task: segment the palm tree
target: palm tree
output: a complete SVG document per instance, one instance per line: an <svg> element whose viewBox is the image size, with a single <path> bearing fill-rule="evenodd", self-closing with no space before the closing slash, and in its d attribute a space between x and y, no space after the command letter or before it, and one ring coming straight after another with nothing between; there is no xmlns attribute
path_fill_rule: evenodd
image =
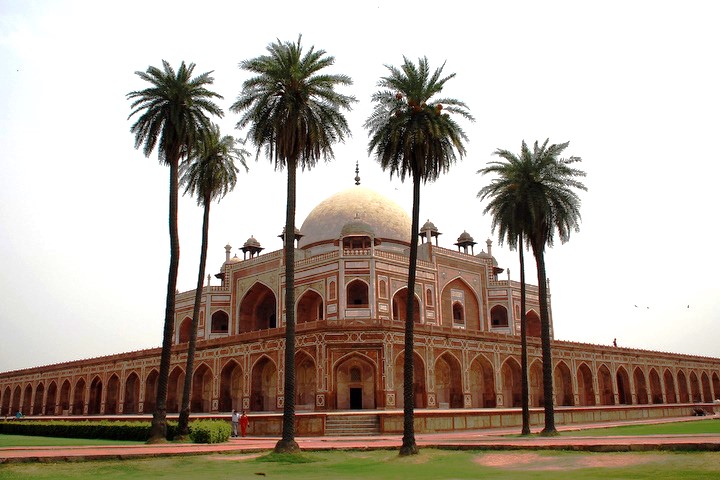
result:
<svg viewBox="0 0 720 480"><path fill-rule="evenodd" d="M543 385L545 424L542 435L557 435L554 421L553 394L553 377L548 304L547 299L547 281L544 256L545 247L553 245L556 231L562 244L568 241L572 230L578 231L581 218L580 211L580 198L573 189L586 190L585 186L576 177L585 177L585 173L571 165L581 161L580 157L559 158L570 142L548 145L548 139L541 146L536 141L531 154L524 141L522 147L523 152L519 159L510 153L500 149L499 153L507 162L498 162L485 169L490 173L498 173L501 177L492 181L497 184L516 181L517 198L508 200L509 207L520 208L522 217L520 233L525 233L536 261L539 293L543 374ZM492 184L488 189L496 189Z"/></svg>
<svg viewBox="0 0 720 480"><path fill-rule="evenodd" d="M268 54L240 62L240 67L255 75L243 83L243 90L230 110L243 114L236 128L250 127L248 136L257 148L256 157L264 147L266 156L277 169L287 168L287 201L284 242L285 272L285 299L286 329L283 433L275 448L275 452L293 452L299 450L295 437L295 344L294 239L296 199L296 171L298 166L309 169L315 166L320 158L330 160L334 156L332 145L351 133L341 109L350 110L354 97L341 94L336 91L337 86L353 84L349 76L319 73L334 63L334 57L312 47L304 54L300 36L296 43L276 41L267 47Z"/></svg>
<svg viewBox="0 0 720 480"><path fill-rule="evenodd" d="M235 147L236 141L231 135L221 136L218 125L213 125L207 136L200 139L199 144L194 150L194 155L187 161L180 164L180 181L185 187L185 194L196 195L198 204L203 206L203 216L200 260L186 364L186 372L178 428L178 436L185 436L189 434L190 401L199 316L206 265L210 209L213 200L220 200L236 186L238 169L235 164L237 160L248 171L245 159L249 152Z"/></svg>
<svg viewBox="0 0 720 480"><path fill-rule="evenodd" d="M507 243L511 249L517 248L519 253L521 293L521 359L522 435L530 435L529 397L526 316L526 287L524 267L524 240L530 229L526 222L528 216L524 195L529 171L532 163L531 152L523 141L520 158L506 150L497 150L493 153L503 158L508 163L498 162L490 162L488 166L477 172L483 174L498 174L498 178L480 190L478 197L482 200L491 199L483 212L492 214L492 231L499 230L499 244Z"/></svg>
<svg viewBox="0 0 720 480"><path fill-rule="evenodd" d="M155 409L149 442L165 441L167 431L166 404L175 311L175 297L179 259L179 244L177 215L178 193L178 170L181 157L189 155L198 138L211 127L210 115L222 116L223 112L212 100L221 96L205 87L213 83L212 72L206 72L196 77L192 76L195 64L182 62L176 73L167 61L163 60L163 70L151 66L144 72L135 72L141 79L151 84L148 88L128 93L127 97L131 102L132 111L128 118L140 114L130 130L135 134L135 148L143 147L143 152L148 158L157 145L159 162L170 167L169 212L170 254L162 348Z"/></svg>
<svg viewBox="0 0 720 480"><path fill-rule="evenodd" d="M416 454L418 450L414 433L413 357L414 329L413 321L417 255L417 239L419 225L420 184L437 179L441 173L445 173L456 160L458 154L461 158L466 152L463 142L467 140L465 133L453 119L451 113L473 120L464 102L450 98L434 98L455 74L442 77L444 65L431 73L427 58L420 58L417 66L405 57L401 68L386 65L391 74L380 79L378 85L381 89L371 97L376 106L365 124L370 136L368 152L375 155L383 170L389 170L391 177L396 174L402 181L407 176L412 178L413 190L412 228L410 234L410 251L408 281L408 293L405 323L404 386L404 432L400 455Z"/></svg>

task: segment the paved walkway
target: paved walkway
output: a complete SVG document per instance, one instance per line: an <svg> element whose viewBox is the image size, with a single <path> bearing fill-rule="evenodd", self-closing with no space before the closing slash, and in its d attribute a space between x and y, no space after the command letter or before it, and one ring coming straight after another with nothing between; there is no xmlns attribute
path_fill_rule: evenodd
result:
<svg viewBox="0 0 720 480"><path fill-rule="evenodd" d="M555 449L597 451L689 450L720 451L720 434L692 435L606 436L578 436L566 435L555 437L530 437L508 436L518 434L518 428L424 434L416 434L417 446L456 449ZM274 447L278 439L270 437L247 437L238 439L232 438L224 444L178 444L172 443L156 445L48 447L18 447L0 448L0 463L25 462L71 461L105 459L128 459L157 456L186 455L198 455L218 453L248 453L269 451ZM401 443L401 435L376 435L357 437L301 437L295 438L302 450L364 449L387 449L398 448ZM575 430L633 424L664 423L674 421L720 421L719 417L691 418L684 417L651 421L615 422L602 424L558 426L558 430L568 432Z"/></svg>

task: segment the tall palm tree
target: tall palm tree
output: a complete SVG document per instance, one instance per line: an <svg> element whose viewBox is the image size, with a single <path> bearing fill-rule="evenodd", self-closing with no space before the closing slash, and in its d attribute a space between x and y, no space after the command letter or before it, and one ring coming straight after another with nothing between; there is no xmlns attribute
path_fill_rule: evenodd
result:
<svg viewBox="0 0 720 480"><path fill-rule="evenodd" d="M355 98L337 92L336 87L353 84L347 75L321 73L322 70L334 64L334 58L311 46L304 54L300 36L296 42L273 42L267 48L268 54L240 62L240 67L255 75L244 82L242 92L230 110L242 114L236 128L250 127L248 136L257 148L256 157L264 147L266 156L277 169L287 168L287 201L284 243L285 271L285 305L286 325L283 433L275 448L276 452L291 452L299 450L295 437L295 314L294 269L295 257L294 244L296 197L296 171L298 166L309 169L315 166L319 159L330 160L334 155L332 147L335 142L342 141L351 133L341 109L350 110Z"/></svg>
<svg viewBox="0 0 720 480"><path fill-rule="evenodd" d="M201 138L190 160L180 164L180 183L186 187L184 193L196 196L198 205L203 205L203 215L201 249L190 337L189 339L182 401L178 426L178 436L185 436L189 434L190 401L199 316L206 265L210 213L210 207L213 201L222 199L228 192L233 190L237 182L237 174L239 170L235 163L237 161L248 170L245 158L250 153L242 148L236 148L236 140L228 135L221 137L219 127L214 124L206 137Z"/></svg>
<svg viewBox="0 0 720 480"><path fill-rule="evenodd" d="M544 255L545 247L553 245L556 232L562 244L568 241L572 230L578 231L581 218L580 211L580 199L574 189L586 190L586 186L576 178L585 176L585 172L575 168L571 165L581 161L580 157L559 158L561 154L568 146L570 142L548 145L549 139L541 145L535 142L531 154L524 141L520 158L503 150L498 152L507 162L498 162L485 169L490 173L497 173L500 177L492 181L497 184L515 180L519 199L508 200L509 205L522 204L524 218L522 225L536 261L540 309L543 374L543 385L545 425L541 433L545 435L557 435L554 419L553 392L553 376L547 291L547 281ZM495 189L493 185L487 188Z"/></svg>
<svg viewBox="0 0 720 480"><path fill-rule="evenodd" d="M497 150L493 153L503 158L508 163L498 162L490 162L488 166L477 172L483 174L499 174L498 178L480 190L478 197L482 200L491 199L483 212L492 214L492 231L499 230L499 244L507 243L511 249L517 248L519 253L521 293L521 386L522 420L521 435L530 435L529 397L526 316L526 287L524 265L524 242L530 229L527 223L528 215L524 196L532 160L532 154L524 141L519 158L507 150Z"/></svg>
<svg viewBox="0 0 720 480"><path fill-rule="evenodd" d="M170 167L169 209L170 259L167 287L162 349L155 410L153 414L150 442L164 441L167 431L166 404L175 311L175 297L180 250L179 246L177 212L178 198L178 170L181 157L189 155L197 139L212 126L209 115L223 116L223 112L212 100L221 96L206 87L214 82L209 71L193 78L194 62L187 65L183 60L177 72L163 59L163 69L151 66L144 72L135 72L141 79L151 84L148 88L127 93L127 98L132 101L130 118L139 114L130 131L135 134L135 148L143 147L143 152L148 158L157 145L159 162Z"/></svg>
<svg viewBox="0 0 720 480"><path fill-rule="evenodd" d="M414 429L413 361L414 327L413 323L419 223L420 184L437 179L441 173L445 173L456 160L457 156L463 157L466 152L463 141L467 141L466 135L450 114L455 114L473 121L465 103L451 98L435 98L442 90L446 82L456 75L441 76L445 64L431 73L427 58L419 58L417 66L404 56L401 68L386 65L390 74L380 79L377 85L382 89L371 96L375 106L373 112L365 123L370 137L368 152L375 155L383 170L389 170L391 177L396 174L402 181L407 176L412 178L413 192L412 225L410 235L410 250L404 348L404 432L400 455L416 454L418 450L415 440Z"/></svg>

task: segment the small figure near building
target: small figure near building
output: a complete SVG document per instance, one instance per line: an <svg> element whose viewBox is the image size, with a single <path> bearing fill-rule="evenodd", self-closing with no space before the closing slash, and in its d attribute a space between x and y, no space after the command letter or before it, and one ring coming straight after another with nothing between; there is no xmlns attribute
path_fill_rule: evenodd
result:
<svg viewBox="0 0 720 480"><path fill-rule="evenodd" d="M246 436L247 429L249 422L249 418L243 409L242 415L240 418L240 425L242 438Z"/></svg>
<svg viewBox="0 0 720 480"><path fill-rule="evenodd" d="M15 416L16 420L19 420L23 418L23 415L21 411L19 410L18 410Z"/></svg>
<svg viewBox="0 0 720 480"><path fill-rule="evenodd" d="M232 413L231 421L232 425L232 437L238 437L238 425L240 418L239 413L235 410L233 410Z"/></svg>

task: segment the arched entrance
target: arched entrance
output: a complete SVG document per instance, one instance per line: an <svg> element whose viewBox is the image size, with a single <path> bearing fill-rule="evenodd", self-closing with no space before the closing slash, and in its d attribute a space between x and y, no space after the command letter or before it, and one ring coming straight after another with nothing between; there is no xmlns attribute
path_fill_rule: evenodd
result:
<svg viewBox="0 0 720 480"><path fill-rule="evenodd" d="M392 300L393 321L405 321L407 317L407 299L408 291L406 286L396 292ZM413 322L417 324L421 323L420 318L421 320L420 304L419 300L415 294L414 299L414 303Z"/></svg>
<svg viewBox="0 0 720 480"><path fill-rule="evenodd" d="M504 407L520 407L522 403L521 369L519 364L514 358L510 357L503 363L501 368L502 388L502 392L504 399Z"/></svg>
<svg viewBox="0 0 720 480"><path fill-rule="evenodd" d="M680 403L690 403L690 398L688 390L688 386L687 379L683 371L681 370L677 373L678 383L679 399Z"/></svg>
<svg viewBox="0 0 720 480"><path fill-rule="evenodd" d="M99 376L96 376L92 381L90 387L90 395L88 407L88 414L92 415L101 413L102 393L102 382Z"/></svg>
<svg viewBox="0 0 720 480"><path fill-rule="evenodd" d="M126 379L123 404L123 413L128 414L133 414L138 413L139 403L140 383L138 375L133 371Z"/></svg>
<svg viewBox="0 0 720 480"><path fill-rule="evenodd" d="M701 377L702 392L703 396L703 401L707 403L712 403L713 401L712 394L710 386L709 378L706 372L702 372Z"/></svg>
<svg viewBox="0 0 720 480"><path fill-rule="evenodd" d="M60 393L60 412L62 415L66 415L69 413L70 403L70 394L71 386L69 380L65 380L62 385Z"/></svg>
<svg viewBox="0 0 720 480"><path fill-rule="evenodd" d="M239 333L248 332L258 330L264 330L277 327L276 307L277 303L276 296L270 288L261 283L255 283L246 293L241 302L238 312L238 325Z"/></svg>
<svg viewBox="0 0 720 480"><path fill-rule="evenodd" d="M84 414L85 400L85 388L86 384L84 379L80 378L76 383L73 396L72 414L76 415L80 415Z"/></svg>
<svg viewBox="0 0 720 480"><path fill-rule="evenodd" d="M461 368L460 362L451 354L447 352L438 358L435 364L435 388L437 403L439 408L463 408L464 404L462 387Z"/></svg>
<svg viewBox="0 0 720 480"><path fill-rule="evenodd" d="M180 404L182 399L182 391L184 384L185 375L183 371L180 367L176 366L171 372L168 378L168 385L166 401L166 411L169 413L178 413L181 406Z"/></svg>
<svg viewBox="0 0 720 480"><path fill-rule="evenodd" d="M243 385L243 374L241 366L234 360L230 360L221 370L220 387L219 412L229 412L233 410L242 411Z"/></svg>
<svg viewBox="0 0 720 480"><path fill-rule="evenodd" d="M31 414L32 398L32 387L29 383L25 388L23 398L23 404L22 411L25 416Z"/></svg>
<svg viewBox="0 0 720 480"><path fill-rule="evenodd" d="M189 342L191 336L192 326L192 319L189 317L185 317L181 323L179 329L179 336L178 343L185 343Z"/></svg>
<svg viewBox="0 0 720 480"><path fill-rule="evenodd" d="M203 362L196 369L193 375L192 384L192 391L190 407L192 412L210 412L212 405L212 390L213 374L211 369Z"/></svg>
<svg viewBox="0 0 720 480"><path fill-rule="evenodd" d="M662 388L659 375L656 370L652 368L649 373L650 393L650 400L652 404L659 404L663 403Z"/></svg>
<svg viewBox="0 0 720 480"><path fill-rule="evenodd" d="M621 404L632 405L632 398L629 379L629 375L622 365L617 371L616 378L618 394L618 403Z"/></svg>
<svg viewBox="0 0 720 480"><path fill-rule="evenodd" d="M315 389L317 384L316 377L316 368L312 357L303 351L298 351L295 357L296 387L296 410L314 410L315 404Z"/></svg>
<svg viewBox="0 0 720 480"><path fill-rule="evenodd" d="M33 408L32 415L39 415L42 413L43 407L44 383L40 383L35 387L35 392L33 404Z"/></svg>
<svg viewBox="0 0 720 480"><path fill-rule="evenodd" d="M264 356L256 362L252 370L251 387L251 394L250 409L253 411L274 411L277 407L277 369L275 363L271 361L268 357Z"/></svg>
<svg viewBox="0 0 720 480"><path fill-rule="evenodd" d="M541 337L541 323L539 315L533 310L529 310L526 315L526 335L529 337Z"/></svg>
<svg viewBox="0 0 720 480"><path fill-rule="evenodd" d="M677 399L675 391L675 383L671 372L666 369L663 374L663 378L665 386L665 395L667 403L671 403L672 404L677 403Z"/></svg>
<svg viewBox="0 0 720 480"><path fill-rule="evenodd" d="M5 416L11 414L10 409L10 401L11 391L8 385L3 392L2 396L2 400L0 403L0 416Z"/></svg>
<svg viewBox="0 0 720 480"><path fill-rule="evenodd" d="M637 404L648 404L648 396L647 387L646 383L645 376L640 367L636 367L633 372L633 376L635 385Z"/></svg>
<svg viewBox="0 0 720 480"><path fill-rule="evenodd" d="M296 320L297 324L312 322L323 320L324 316L323 301L322 297L315 290L307 290L300 298L297 303L297 309Z"/></svg>
<svg viewBox="0 0 720 480"><path fill-rule="evenodd" d="M702 402L699 382L696 373L692 370L689 377L691 394L691 398L692 402L697 403Z"/></svg>
<svg viewBox="0 0 720 480"><path fill-rule="evenodd" d="M600 405L615 405L615 399L613 389L612 377L610 371L606 365L601 365L598 371L598 386L600 397Z"/></svg>
<svg viewBox="0 0 720 480"><path fill-rule="evenodd" d="M491 322L491 327L496 328L505 328L509 326L508 314L507 307L500 305L496 305L491 308L490 312Z"/></svg>
<svg viewBox="0 0 720 480"><path fill-rule="evenodd" d="M712 376L712 382L714 394L714 399L720 399L720 378L717 373L713 373Z"/></svg>
<svg viewBox="0 0 720 480"><path fill-rule="evenodd" d="M488 359L479 354L472 362L470 368L470 389L472 396L472 408L495 408L496 404L496 395L494 383L494 377L492 365Z"/></svg>
<svg viewBox="0 0 720 480"><path fill-rule="evenodd" d="M342 410L375 409L376 405L375 389L376 385L376 365L366 357L356 354L352 354L338 361L335 368L336 400L336 409Z"/></svg>
<svg viewBox="0 0 720 480"><path fill-rule="evenodd" d="M543 407L545 403L544 400L544 395L542 367L541 361L535 359L528 369L529 379L529 406L539 407Z"/></svg>
<svg viewBox="0 0 720 480"><path fill-rule="evenodd" d="M56 415L57 391L57 384L53 381L49 384L45 402L45 415Z"/></svg>
<svg viewBox="0 0 720 480"><path fill-rule="evenodd" d="M477 295L470 285L460 278L455 278L444 287L441 294L442 325L450 327L465 327L466 329L476 331L481 330L480 311Z"/></svg>
<svg viewBox="0 0 720 480"><path fill-rule="evenodd" d="M577 376L578 386L579 404L582 406L594 406L596 403L593 385L592 372L586 363L581 363L578 369Z"/></svg>
<svg viewBox="0 0 720 480"><path fill-rule="evenodd" d="M119 395L119 380L116 375L112 375L108 381L106 396L105 409L105 414L118 414Z"/></svg>
<svg viewBox="0 0 720 480"><path fill-rule="evenodd" d="M413 376L414 382L413 387L415 408L427 408L426 383L426 374L424 364L422 360L417 353L413 353ZM395 366L395 392L396 406L399 408L404 408L404 352L402 352L396 357Z"/></svg>
<svg viewBox="0 0 720 480"><path fill-rule="evenodd" d="M556 401L559 406L574 406L574 399L571 375L569 367L564 362L560 361L555 368L554 379L554 389L556 393Z"/></svg>
<svg viewBox="0 0 720 480"><path fill-rule="evenodd" d="M145 386L144 398L143 407L143 412L148 413L153 413L156 407L157 390L157 386L159 374L157 370L153 369L148 375L146 379Z"/></svg>

